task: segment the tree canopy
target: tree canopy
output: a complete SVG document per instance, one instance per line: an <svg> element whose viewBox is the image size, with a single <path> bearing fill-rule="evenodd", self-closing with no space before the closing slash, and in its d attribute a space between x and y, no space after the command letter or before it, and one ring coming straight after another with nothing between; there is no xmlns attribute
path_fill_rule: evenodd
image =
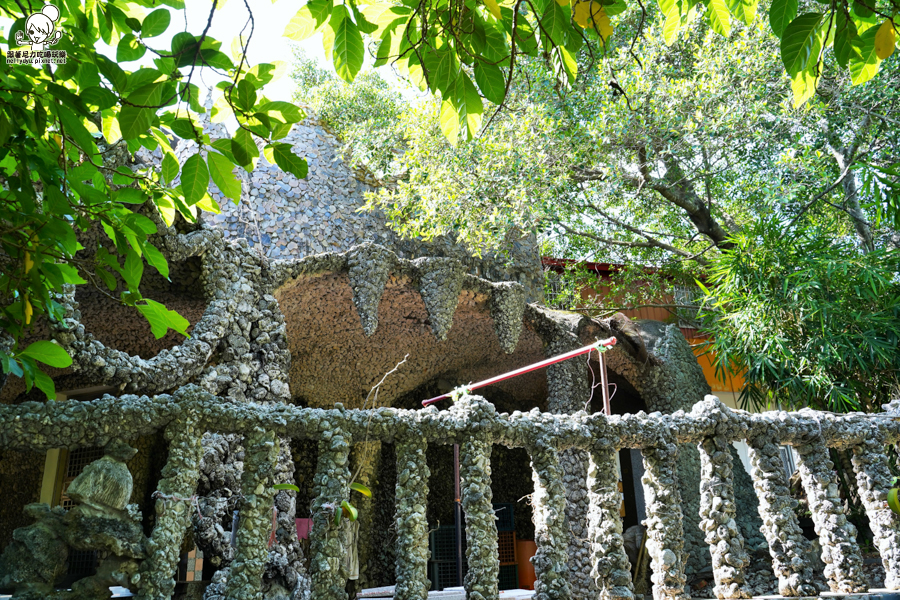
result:
<svg viewBox="0 0 900 600"><path fill-rule="evenodd" d="M0 2L0 13L16 20L6 33L7 60L0 68L0 319L0 359L4 373L24 377L29 391L34 384L53 399L53 383L37 363L64 368L72 359L59 347L43 341L22 349L18 344L38 316L61 317L61 308L54 298L66 285L91 284L136 309L149 321L154 335L161 337L170 327L184 334L189 323L175 312L141 295L140 286L145 264L168 278L168 262L155 241L162 228L173 225L176 213L193 222L200 210L219 210L208 192L210 180L237 203L241 188L233 172L236 166L252 171L259 158L258 139L265 144L263 152L270 161L302 178L307 173L304 159L293 154L289 144L279 142L304 115L293 103L268 100L260 90L287 67L283 64L248 64L246 48L256 29L250 14L244 35L231 42L230 52L209 34L218 4L211 3L203 31L178 31L166 45L156 43L169 28L181 29L172 12L185 9L183 0L140 1L69 2L43 9L18 2ZM233 116L237 123L233 137L212 143L199 124L199 114L206 112L198 83L201 73L216 95L211 117L216 122ZM193 155L181 166L172 148L178 139L198 144L206 153ZM141 148L162 153L161 166L134 162L130 157ZM94 227L103 228L94 248L83 249L78 234ZM96 49L98 39L114 50L109 56ZM147 202L155 206L149 217L136 209ZM29 56L18 65L13 54ZM51 32L34 30L33 22Z"/></svg>

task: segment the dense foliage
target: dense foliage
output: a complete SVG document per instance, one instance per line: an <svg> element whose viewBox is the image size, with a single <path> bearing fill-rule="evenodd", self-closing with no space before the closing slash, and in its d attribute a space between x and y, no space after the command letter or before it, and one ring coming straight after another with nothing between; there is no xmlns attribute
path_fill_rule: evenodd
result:
<svg viewBox="0 0 900 600"><path fill-rule="evenodd" d="M900 354L897 350L900 338L900 252L880 249L865 253L851 241L830 238L827 231L811 228L789 233L773 222L764 222L736 237L734 249L724 254L709 271L706 314L713 336L709 343L719 362L718 368L742 371L746 381L745 400L752 405L778 404L785 408L810 407L835 411L877 411L900 383Z"/></svg>
<svg viewBox="0 0 900 600"><path fill-rule="evenodd" d="M325 49L339 76L349 83L362 68L365 49L363 36L369 36L375 45L376 65L392 64L420 89L441 95L439 124L443 133L454 145L461 133L470 140L478 132L485 109L484 100L496 105L504 103L515 78L518 66L530 57L541 57L561 84L572 85L580 71L579 55L587 51L595 57L638 42L645 24L657 23L665 42L672 45L683 31L691 29L699 16L716 34L728 37L736 24L751 25L757 18L758 0L658 0L658 11L648 11L642 2L631 3L621 0L407 0L337 3L332 0L309 0L297 13L285 29L285 35L299 41L321 30ZM824 4L784 0L774 0L768 8L767 29L778 38L780 62L792 81L793 94L798 105L813 96L827 62L837 63L859 85L877 74L883 60L893 53L896 35L894 16L897 10L893 1L842 0ZM640 12L638 28L622 27L622 13Z"/></svg>
<svg viewBox="0 0 900 600"><path fill-rule="evenodd" d="M211 179L225 195L238 202L241 187L233 172L236 166L252 171L260 154L255 140L264 139L266 158L298 176L306 175L306 162L279 141L304 114L290 102L270 101L259 91L285 66L274 64L249 65L245 52L254 29L250 18L244 36L233 41L229 55L209 33L217 9L212 2L204 31L175 33L170 44L158 45L156 39L181 21L182 0L167 0L160 9L157 2L137 0L46 5L40 13L18 2L0 2L3 14L16 19L8 33L7 61L0 65L0 250L0 358L4 373L24 377L29 391L34 384L53 399L53 382L36 363L63 368L72 360L59 346L43 341L22 349L19 343L40 316L61 317L61 308L54 298L66 285L89 283L137 309L148 320L155 336L163 336L169 328L185 333L188 322L159 303L141 296L140 285L145 264L168 278L168 262L153 240L159 225L140 211L141 204L152 203L170 226L178 213L193 221L199 210L218 210L207 190ZM234 137L212 143L199 126L198 115L205 112L197 83L202 72L206 84L215 86L214 120L236 117ZM9 59L20 53L51 51L66 53L63 61L17 64ZM195 141L208 153L192 156L181 166L172 147L176 139ZM133 162L132 155L141 148L162 153L161 168ZM95 227L103 229L94 248L82 249L77 234ZM115 49L112 57L96 50L98 39Z"/></svg>
<svg viewBox="0 0 900 600"><path fill-rule="evenodd" d="M527 230L542 239L544 253L563 258L627 264L615 274L612 286L575 267L549 279L547 302L602 317L617 309L640 306L666 307L678 321L695 318L690 290L699 278L709 289L703 322L722 370L747 371L745 400L752 404L816 405L840 410L877 407L897 384L898 362L890 344L896 335L897 272L898 208L897 68L889 62L870 83L858 87L833 59L825 60L817 92L802 109L795 107L791 80L781 69L780 47L762 18L733 28L727 41L696 19L683 26L683 36L669 44L665 29L647 25L635 46L608 47L605 62L593 65L587 43L580 56L582 77L566 90L539 60L522 59L505 101L507 106L477 138L455 147L444 139L437 102L405 102L384 93L378 101L400 116L389 129L351 109L358 87L327 83L332 98L341 96L346 110L325 120L367 125L354 129L353 157L386 165L382 148L403 151L400 167L370 199L370 207L384 210L395 229L409 236L452 234L475 251L500 247L511 230ZM645 15L632 9L621 14L619 28L636 32ZM588 303L578 291L586 286L609 292ZM815 328L809 323L788 327L792 320L817 319ZM828 293L817 292L827 280Z"/></svg>

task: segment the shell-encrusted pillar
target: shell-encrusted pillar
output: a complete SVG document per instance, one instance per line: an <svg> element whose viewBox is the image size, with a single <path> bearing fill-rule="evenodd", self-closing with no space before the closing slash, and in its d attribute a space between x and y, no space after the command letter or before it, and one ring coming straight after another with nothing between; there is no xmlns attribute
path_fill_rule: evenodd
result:
<svg viewBox="0 0 900 600"><path fill-rule="evenodd" d="M621 497L618 487L618 476L616 466L616 453L613 448L592 451L588 480L588 486L590 494L590 507L588 515L589 535L592 546L593 577L603 599L618 600L631 600L634 595L629 559L624 549L622 522L619 512Z"/></svg>
<svg viewBox="0 0 900 600"><path fill-rule="evenodd" d="M437 258L430 257L413 260L419 271L419 290L427 310L433 333L440 340L445 340L451 327L465 276L464 266L457 260L449 258Z"/></svg>
<svg viewBox="0 0 900 600"><path fill-rule="evenodd" d="M139 586L138 600L154 600L171 597L175 587L174 576L177 570L181 545L190 522L192 507L189 502L159 499L155 503L156 521L147 548L147 559L142 562L137 579L131 580ZM169 441L168 457L157 488L160 493L168 497L189 498L195 493L199 477L199 466L202 453L201 441L202 433L194 420L188 419L170 424L166 429L165 436Z"/></svg>
<svg viewBox="0 0 900 600"><path fill-rule="evenodd" d="M535 587L535 600L567 600L571 595L568 579L567 554L568 530L565 516L566 494L557 451L554 446L543 440L528 449L531 458L535 488L533 496L536 554L531 560L534 566L536 576Z"/></svg>
<svg viewBox="0 0 900 600"><path fill-rule="evenodd" d="M588 533L588 515L589 505L587 485L587 476L589 457L587 451L571 448L560 453L559 461L566 491L567 549L568 578L572 595L577 598L594 596L597 591L592 575L591 548ZM583 410L590 397L590 388L586 362L575 359L548 366L548 412L559 414L572 414ZM550 356L577 349L581 344L576 338L561 334L548 347Z"/></svg>
<svg viewBox="0 0 900 600"><path fill-rule="evenodd" d="M490 457L492 448L490 441L473 437L463 441L460 445L461 504L465 514L466 538L467 544L466 555L468 567L464 582L468 600L493 600L498 597L499 560L497 547L498 539L495 514L492 505Z"/></svg>
<svg viewBox="0 0 900 600"><path fill-rule="evenodd" d="M523 326L523 315L526 304L525 290L523 286L514 282L500 282L492 285L490 309L496 335L504 352L509 354L515 351Z"/></svg>
<svg viewBox="0 0 900 600"><path fill-rule="evenodd" d="M427 444L424 438L412 436L396 441L397 480L395 490L397 551L395 599L400 600L421 600L427 598L429 586L427 575L427 564L429 556L428 539L428 525L426 517L426 506L428 491L428 480L430 473L426 463L426 450Z"/></svg>
<svg viewBox="0 0 900 600"><path fill-rule="evenodd" d="M832 591L838 593L849 593L866 592L868 588L863 568L863 561L856 540L857 528L846 519L827 446L818 439L812 443L800 445L796 449L800 457L798 468L807 496L815 527L822 549L822 559L825 564L824 574Z"/></svg>
<svg viewBox="0 0 900 600"><path fill-rule="evenodd" d="M378 308L388 279L396 261L396 255L381 246L374 244L363 244L352 249L347 259L348 275L353 293L353 300L359 314L365 335L370 336L375 333L378 323Z"/></svg>
<svg viewBox="0 0 900 600"><path fill-rule="evenodd" d="M893 590L900 589L900 517L886 505L887 494L893 480L885 453L886 440L883 434L873 432L862 444L853 448L852 462L856 472L856 478L861 499L864 505L885 572L885 588Z"/></svg>
<svg viewBox="0 0 900 600"><path fill-rule="evenodd" d="M257 429L247 435L244 440L245 454L241 483L242 501L240 507L240 516L236 537L236 556L232 563L224 594L228 600L256 600L262 598L260 587L263 573L268 557L268 541L273 522L275 489L273 478L279 451L279 443L274 433Z"/></svg>
<svg viewBox="0 0 900 600"><path fill-rule="evenodd" d="M714 592L718 598L750 598L753 594L747 589L745 570L751 561L744 547L744 540L736 521L736 508L733 481L733 460L731 454L731 445L724 437L707 437L699 443L701 470L700 527L705 533L705 540L710 546L715 584Z"/></svg>
<svg viewBox="0 0 900 600"><path fill-rule="evenodd" d="M774 432L766 431L748 439L751 474L758 500L758 509L763 523L762 530L768 544L774 573L779 581L779 593L783 596L813 596L818 594L817 588L812 584L813 570L806 556L808 543L799 527L793 501L790 496L786 475Z"/></svg>
<svg viewBox="0 0 900 600"><path fill-rule="evenodd" d="M318 443L319 454L314 478L313 525L310 535L310 573L312 597L318 600L346 600L345 583L342 572L344 553L342 542L342 525L333 523L336 511L341 511L341 502L349 498L349 463L350 435L324 420L320 427L321 434Z"/></svg>
<svg viewBox="0 0 900 600"><path fill-rule="evenodd" d="M684 534L681 496L679 490L677 474L677 462L678 446L668 434L661 434L655 446L642 448L643 463L645 472L642 478L647 518L645 522L647 539L646 544L651 561L654 600L682 600L690 597L685 592L685 564L687 555L684 551Z"/></svg>

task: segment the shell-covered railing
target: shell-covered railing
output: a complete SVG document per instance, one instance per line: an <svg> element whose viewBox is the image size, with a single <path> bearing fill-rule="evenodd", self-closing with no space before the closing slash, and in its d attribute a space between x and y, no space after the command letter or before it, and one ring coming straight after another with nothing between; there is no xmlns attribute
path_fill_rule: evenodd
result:
<svg viewBox="0 0 900 600"><path fill-rule="evenodd" d="M0 406L0 449L41 451L53 448L101 447L164 429L169 446L169 457L157 487L162 496L190 497L196 489L203 431L243 434L246 451L242 484L242 507L236 538L236 554L226 589L228 599L257 599L267 553L273 490L270 480L280 438L311 439L318 442L311 538L310 575L314 600L346 598L340 527L334 524L334 514L350 490L349 452L352 444L369 439L396 444L397 599L419 599L427 597L428 532L425 512L428 478L424 455L428 444L459 444L469 570L464 583L470 600L498 598L497 531L491 504L490 459L492 444L525 448L531 457L535 480L536 599L569 599L564 485L558 452L574 447L589 452L590 534L594 578L603 598L631 599L634 595L622 537L615 453L620 448L639 448L643 456L647 538L655 600L688 598L685 588L682 512L675 471L679 444L697 444L702 459L701 522L712 556L716 595L720 598L749 598L745 574L749 561L736 521L730 442L747 440L761 519L782 596L817 596L804 539L794 512L778 445L793 445L800 457L799 469L821 545L826 578L833 593L852 594L867 592L855 527L846 520L827 448L850 450L859 490L886 573L886 588L900 589L900 522L884 502L892 480L883 450L900 437L900 423L891 413L838 415L809 411L752 414L730 410L710 395L689 413L612 416L599 414L497 413L492 405L478 396L465 397L444 411L431 407L417 411L382 408L369 410L317 409L226 402L189 385L172 395L107 397L94 401ZM190 520L190 504L158 501L147 560L131 580L141 599L171 598L180 545Z"/></svg>

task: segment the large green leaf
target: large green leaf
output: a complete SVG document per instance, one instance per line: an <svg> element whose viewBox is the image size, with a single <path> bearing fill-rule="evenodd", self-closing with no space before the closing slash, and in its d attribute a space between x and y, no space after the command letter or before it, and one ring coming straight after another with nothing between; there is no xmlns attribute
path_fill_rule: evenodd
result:
<svg viewBox="0 0 900 600"><path fill-rule="evenodd" d="M710 25L713 30L721 35L726 37L730 35L731 29L729 12L724 0L710 0L707 9L707 14Z"/></svg>
<svg viewBox="0 0 900 600"><path fill-rule="evenodd" d="M798 10L798 0L773 0L772 4L769 11L769 21L772 29L776 36L781 37L789 23L796 17Z"/></svg>
<svg viewBox="0 0 900 600"><path fill-rule="evenodd" d="M480 61L476 63L474 70L475 79L482 94L491 102L498 105L502 103L505 96L505 91L506 81L502 71L498 66Z"/></svg>
<svg viewBox="0 0 900 600"><path fill-rule="evenodd" d="M858 85L866 82L877 74L881 61L878 57L875 46L875 38L879 28L873 27L851 41L853 50L849 57L849 69L851 74L852 84Z"/></svg>
<svg viewBox="0 0 900 600"><path fill-rule="evenodd" d="M179 169L179 164L176 157L171 153L165 153L161 166L161 173L163 180L166 184L170 184L174 178L178 175Z"/></svg>
<svg viewBox="0 0 900 600"><path fill-rule="evenodd" d="M284 31L283 36L296 41L301 41L306 39L314 34L321 24L316 21L310 9L309 5L305 5L296 13L288 23Z"/></svg>
<svg viewBox="0 0 900 600"><path fill-rule="evenodd" d="M288 172L301 179L306 178L308 171L308 166L306 160L293 154L291 144L285 143L275 143L265 147L264 152L267 160L276 164L283 170Z"/></svg>
<svg viewBox="0 0 900 600"><path fill-rule="evenodd" d="M144 20L141 27L141 36L144 38L155 37L160 35L165 32L169 25L171 16L168 10L160 8L147 15Z"/></svg>
<svg viewBox="0 0 900 600"><path fill-rule="evenodd" d="M72 359L64 349L55 343L48 341L37 341L29 345L21 354L43 363L49 366L59 368L66 368L72 364Z"/></svg>
<svg viewBox="0 0 900 600"><path fill-rule="evenodd" d="M259 155L259 152L252 135L246 130L241 127L235 134L231 141L231 151L237 162L250 172L255 166L255 162Z"/></svg>
<svg viewBox="0 0 900 600"><path fill-rule="evenodd" d="M816 60L818 56L818 51L821 47L821 33L819 26L822 19L822 13L806 13L794 19L786 28L781 40L781 53L782 61L788 73L792 77L802 70L806 69L811 59Z"/></svg>
<svg viewBox="0 0 900 600"><path fill-rule="evenodd" d="M835 56L840 66L846 68L849 62L850 56L856 52L853 47L853 42L858 36L857 28L853 21L848 19L844 11L837 11L836 28L834 39L834 48Z"/></svg>
<svg viewBox="0 0 900 600"><path fill-rule="evenodd" d="M732 14L746 25L750 25L755 20L758 4L758 0L728 0L728 7Z"/></svg>
<svg viewBox="0 0 900 600"><path fill-rule="evenodd" d="M554 45L559 46L563 45L566 40L566 34L570 25L568 17L565 10L555 0L551 0L548 4L540 20L542 33L547 34Z"/></svg>
<svg viewBox="0 0 900 600"><path fill-rule="evenodd" d="M122 37L117 46L116 57L117 62L123 62L136 61L143 57L146 51L146 47L135 38L134 34L129 33Z"/></svg>
<svg viewBox="0 0 900 600"><path fill-rule="evenodd" d="M206 193L209 184L210 176L207 164L199 153L191 156L186 160L182 168L181 181L181 187L188 205L193 205L200 201Z"/></svg>
<svg viewBox="0 0 900 600"><path fill-rule="evenodd" d="M213 181L224 195L237 203L241 197L241 182L237 179L233 173L234 165L227 157L215 152L209 152L207 156L210 174Z"/></svg>
<svg viewBox="0 0 900 600"><path fill-rule="evenodd" d="M465 123L468 140L471 140L477 133L481 125L483 113L483 103L475 85L464 71L461 75L462 84L457 83L458 103L458 110L461 120Z"/></svg>
<svg viewBox="0 0 900 600"><path fill-rule="evenodd" d="M361 35L356 25L351 19L345 6L340 5L334 7L329 24L334 33L334 41L332 58L336 72L346 82L351 83L362 66L364 58L364 47Z"/></svg>
<svg viewBox="0 0 900 600"><path fill-rule="evenodd" d="M446 45L436 50L427 50L424 55L424 65L428 75L428 81L431 87L432 91L441 91L442 95L453 87L459 74L459 63L456 54L450 47Z"/></svg>
<svg viewBox="0 0 900 600"><path fill-rule="evenodd" d="M136 305L136 307L144 316L150 324L153 335L158 339L164 336L170 328L186 336L187 336L187 328L190 324L186 319L174 311L166 309L166 307L158 302L148 299L144 299L145 304L141 305Z"/></svg>
<svg viewBox="0 0 900 600"><path fill-rule="evenodd" d="M439 120L441 130L447 140L455 147L458 143L460 123L460 116L456 106L455 95L456 91L454 82L453 89L442 94L442 99Z"/></svg>

